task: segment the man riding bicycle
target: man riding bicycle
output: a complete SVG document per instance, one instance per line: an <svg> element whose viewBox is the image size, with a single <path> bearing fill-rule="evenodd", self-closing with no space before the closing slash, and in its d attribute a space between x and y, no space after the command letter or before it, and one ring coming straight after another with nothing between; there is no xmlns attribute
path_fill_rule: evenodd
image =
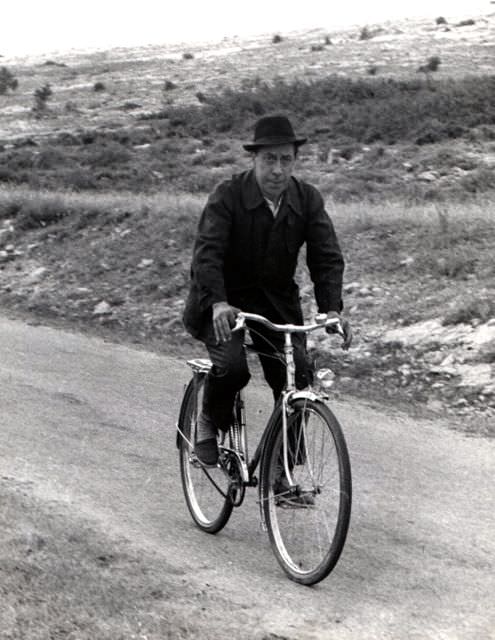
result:
<svg viewBox="0 0 495 640"><path fill-rule="evenodd" d="M250 376L243 346L243 332L231 333L238 309L262 315L275 323L303 324L303 320L298 288L294 280L299 251L306 242L307 263L313 284L318 311L330 317L339 317L342 309L342 282L344 262L333 225L324 208L323 198L316 188L292 176L299 148L307 139L296 137L290 122L284 115L262 117L255 125L253 142L242 146L253 155L253 168L236 175L219 185L210 196L200 218L191 267L191 284L184 314L185 329L205 344L213 365L206 378L202 410L199 416L195 452L202 464L215 465L218 459L217 430L228 431L236 393L247 384ZM260 359L265 377L277 400L285 384L285 366L273 355L283 349L283 335L258 327L251 334L255 349L261 350ZM293 338L297 388L303 389L313 382L313 370L308 360L304 335L296 333ZM344 348L349 348L352 338L349 322L341 318L344 335Z"/></svg>

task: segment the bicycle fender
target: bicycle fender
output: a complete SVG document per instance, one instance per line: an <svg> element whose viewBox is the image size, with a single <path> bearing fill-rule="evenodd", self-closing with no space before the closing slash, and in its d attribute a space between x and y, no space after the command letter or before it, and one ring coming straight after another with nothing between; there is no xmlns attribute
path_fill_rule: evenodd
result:
<svg viewBox="0 0 495 640"><path fill-rule="evenodd" d="M301 390L293 392L288 399L289 405L298 400L310 400L316 402L323 402L328 397L311 390Z"/></svg>
<svg viewBox="0 0 495 640"><path fill-rule="evenodd" d="M185 412L189 396L194 392L194 378L192 378L186 386L180 408L178 420L176 424L176 445L179 450L181 442L181 435L179 429L182 429L184 424L185 418Z"/></svg>

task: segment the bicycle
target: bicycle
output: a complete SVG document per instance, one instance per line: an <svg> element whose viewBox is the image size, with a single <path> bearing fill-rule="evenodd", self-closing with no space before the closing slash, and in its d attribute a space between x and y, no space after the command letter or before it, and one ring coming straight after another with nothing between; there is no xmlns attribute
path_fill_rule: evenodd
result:
<svg viewBox="0 0 495 640"><path fill-rule="evenodd" d="M225 527L234 508L242 505L247 487L258 487L262 529L268 530L271 546L280 565L291 580L306 585L312 585L327 577L335 566L343 549L349 526L352 496L351 470L348 451L340 423L326 404L328 396L324 387L299 390L295 386L295 368L291 335L297 332L307 333L331 327L343 334L338 319L327 319L326 314L317 315L314 323L306 325L276 325L260 315L240 312L233 331L249 328L247 324L260 323L274 331L284 333L284 359L287 375L285 389L276 403L252 458L248 456L246 411L243 391L237 393L230 430L219 437L219 463L214 467L204 466L194 454L197 418L201 406L204 381L212 363L207 359L194 359L187 362L192 370L192 377L185 389L177 426L177 444L180 454L181 479L187 506L194 522L203 531L213 534ZM259 464L259 477L254 475Z"/></svg>

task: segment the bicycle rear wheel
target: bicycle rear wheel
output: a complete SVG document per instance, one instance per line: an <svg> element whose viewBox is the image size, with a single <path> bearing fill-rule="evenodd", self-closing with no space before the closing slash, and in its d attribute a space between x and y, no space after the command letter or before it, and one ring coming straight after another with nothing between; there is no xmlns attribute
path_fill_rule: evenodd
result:
<svg viewBox="0 0 495 640"><path fill-rule="evenodd" d="M188 509L196 525L205 532L214 534L221 530L227 522L233 510L232 500L228 497L229 485L229 480L220 467L204 467L197 459L194 453L194 444L196 437L196 425L198 415L202 402L205 374L196 374L196 379L192 379L186 389L180 413L178 442L180 455L180 468L182 485Z"/></svg>
<svg viewBox="0 0 495 640"><path fill-rule="evenodd" d="M301 399L292 404L293 411L288 417L288 460L295 487L291 488L286 481L284 487L283 458L283 429L281 415L264 449L262 464L262 499L264 515L272 548L279 563L288 576L296 582L307 585L315 584L326 577L336 565L344 546L350 520L351 500L351 473L348 453L341 427L330 409L324 403Z"/></svg>

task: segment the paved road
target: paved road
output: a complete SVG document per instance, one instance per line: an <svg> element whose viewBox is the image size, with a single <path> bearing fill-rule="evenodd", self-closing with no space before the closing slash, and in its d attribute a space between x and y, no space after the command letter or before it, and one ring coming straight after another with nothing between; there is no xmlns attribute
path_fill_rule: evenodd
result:
<svg viewBox="0 0 495 640"><path fill-rule="evenodd" d="M214 629L221 602L229 601L231 613L239 618L239 637L280 637L304 639L495 639L495 542L494 441L470 438L448 429L447 424L415 421L386 409L379 411L350 400L334 403L334 409L345 428L353 467L354 489L353 515L347 545L337 567L327 580L312 589L295 585L285 578L271 553L266 534L260 531L254 491L221 534L208 537L193 526L183 503L174 444L174 428L182 388L188 374L183 362L65 332L0 319L0 400L3 414L0 435L1 474L32 482L36 496L63 502L75 513L99 522L110 537L130 536L136 544L165 554L170 564L200 586L208 584L208 600ZM268 414L269 398L265 390L255 384L250 389L249 403L258 423Z"/></svg>

